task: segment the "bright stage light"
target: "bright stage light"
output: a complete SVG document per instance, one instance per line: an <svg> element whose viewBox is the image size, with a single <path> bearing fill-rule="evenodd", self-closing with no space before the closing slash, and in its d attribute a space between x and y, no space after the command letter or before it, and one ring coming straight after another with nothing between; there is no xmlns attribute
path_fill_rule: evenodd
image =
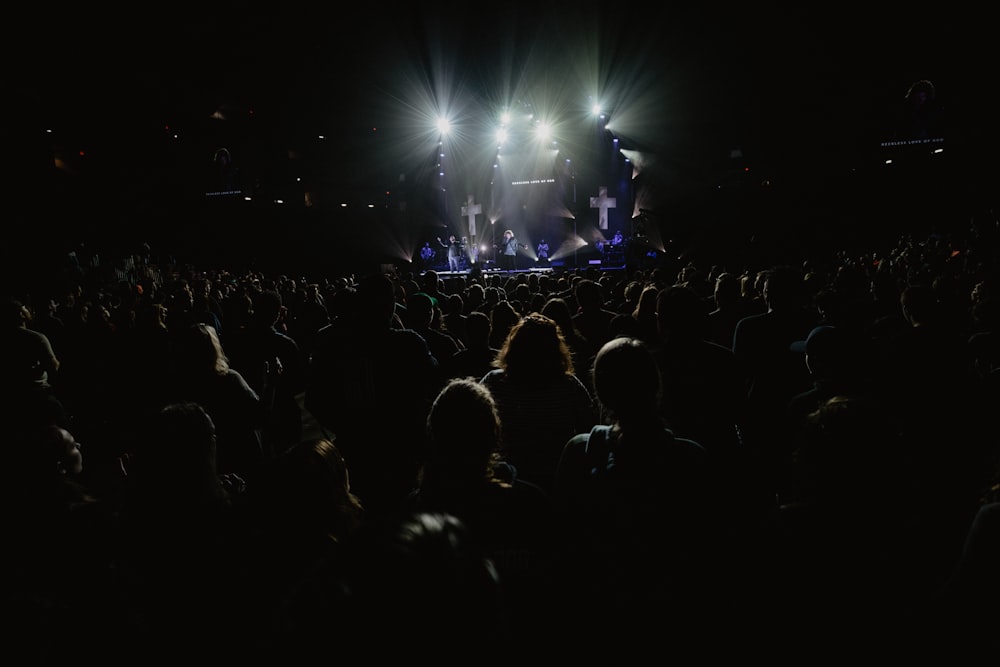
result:
<svg viewBox="0 0 1000 667"><path fill-rule="evenodd" d="M536 126L535 133L536 137L542 142L546 142L550 140L552 133L551 126L546 123L540 123Z"/></svg>

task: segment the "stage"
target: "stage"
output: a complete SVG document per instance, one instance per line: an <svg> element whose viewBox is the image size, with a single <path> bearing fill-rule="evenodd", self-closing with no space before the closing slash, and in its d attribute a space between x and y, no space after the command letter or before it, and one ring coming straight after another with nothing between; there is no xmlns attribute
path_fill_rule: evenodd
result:
<svg viewBox="0 0 1000 667"><path fill-rule="evenodd" d="M433 262L421 270L421 275L432 269L441 276L465 276L475 273L483 275L499 275L533 273L561 273L595 267L602 271L620 271L626 268L625 254L620 249L609 246L601 251L580 253L577 257L570 256L550 261L539 261L527 259L519 263L516 269L509 270L501 269L495 261L474 262L462 261L460 270L451 271L447 262Z"/></svg>
<svg viewBox="0 0 1000 667"><path fill-rule="evenodd" d="M571 266L558 265L559 266L537 267L509 270L489 268L484 268L477 271L470 269L455 271L431 268L420 271L420 276L432 270L441 278L452 277L467 277L474 274L482 276L492 276L496 275L503 276L525 274L559 274L577 271ZM590 264L580 269L595 267L600 271L623 271L626 267L622 265Z"/></svg>

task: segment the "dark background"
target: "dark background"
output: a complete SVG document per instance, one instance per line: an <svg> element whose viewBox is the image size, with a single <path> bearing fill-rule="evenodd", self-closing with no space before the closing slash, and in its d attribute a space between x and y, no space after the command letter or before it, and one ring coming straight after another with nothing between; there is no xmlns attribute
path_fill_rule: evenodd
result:
<svg viewBox="0 0 1000 667"><path fill-rule="evenodd" d="M368 4L350 12L292 2L265 12L234 2L199 6L141 7L107 15L91 7L19 8L10 16L4 54L9 73L3 121L6 201L10 201L8 267L87 243L114 253L145 243L188 259L280 268L295 260L320 270L330 263L353 262L365 266L391 260L427 236L420 153L413 148L425 104L418 90L450 91L452 103L471 97L484 107L505 95L540 102L590 84L628 101L628 145L654 158L640 180L651 193L652 222L682 251L696 255L706 243L735 257L747 244L865 243L906 230L950 229L990 203L992 176L965 165L975 153L979 131L974 125L949 124L942 155L882 145L895 137L906 88L917 79L933 80L941 107L962 108L962 99L943 70L945 44L920 16L876 16L812 9L780 10L764 4L734 8L645 9L615 4L560 10L510 6L502 18L461 6L407 7ZM221 183L213 157L219 146L231 150L240 188L256 196L252 206L236 197L205 197Z"/></svg>

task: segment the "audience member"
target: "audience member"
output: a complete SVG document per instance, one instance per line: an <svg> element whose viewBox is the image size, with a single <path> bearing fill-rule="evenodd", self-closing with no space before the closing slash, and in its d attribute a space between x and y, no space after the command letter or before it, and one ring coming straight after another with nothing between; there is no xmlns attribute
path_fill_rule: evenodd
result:
<svg viewBox="0 0 1000 667"><path fill-rule="evenodd" d="M439 305L441 312L441 327L458 339L463 346L468 345L468 336L466 327L467 317L465 313L465 303L460 293L451 293L444 298L444 302Z"/></svg>
<svg viewBox="0 0 1000 667"><path fill-rule="evenodd" d="M239 601L240 613L248 631L247 662L265 664L308 660L315 657L316 630L349 609L346 593L338 590L343 548L361 529L366 514L360 498L353 493L346 464L333 440L323 437L308 437L279 455L264 477L247 490L240 519L243 530L239 562L244 566L246 586Z"/></svg>
<svg viewBox="0 0 1000 667"><path fill-rule="evenodd" d="M15 400L10 415L15 418L21 409L40 401L52 404L62 403L53 386L54 376L59 371L60 363L46 335L28 327L32 313L21 301L8 297L3 304L4 321L0 341L7 358L2 382L5 386L5 395Z"/></svg>
<svg viewBox="0 0 1000 667"><path fill-rule="evenodd" d="M921 626L929 635L940 639L931 647L936 651L932 655L940 661L977 661L1000 650L1000 641L994 631L1000 621L1000 610L995 603L1000 592L1000 576L996 567L997 560L1000 556L1000 504L994 488L977 509L967 529L959 556L938 596L934 597L928 616L929 622Z"/></svg>
<svg viewBox="0 0 1000 667"><path fill-rule="evenodd" d="M568 303L565 299L558 297L551 297L546 302L539 313L555 321L570 350L575 371L588 388L592 392L591 367L597 349L588 341L577 327Z"/></svg>
<svg viewBox="0 0 1000 667"><path fill-rule="evenodd" d="M516 467L518 476L536 484L549 492L563 445L574 434L592 425L597 420L594 403L588 389L575 373L571 354L555 321L540 314L529 314L514 325L496 360L496 367L481 379L496 401L501 418L504 458Z"/></svg>
<svg viewBox="0 0 1000 667"><path fill-rule="evenodd" d="M764 275L761 295L767 308L766 312L748 316L738 321L734 334L732 349L747 377L748 412L742 428L744 443L758 456L765 467L760 473L765 477L770 469L787 454L788 445L783 421L788 403L792 397L810 388L810 379L800 354L791 351L791 344L805 338L817 323L818 317L805 303L801 272L793 266L775 266Z"/></svg>
<svg viewBox="0 0 1000 667"><path fill-rule="evenodd" d="M506 300L500 300L490 308L489 313L491 321L491 329L490 346L498 349L502 348L513 327L520 319L520 315L514 307L512 303Z"/></svg>
<svg viewBox="0 0 1000 667"><path fill-rule="evenodd" d="M261 429L261 440L265 455L270 458L279 454L300 441L303 432L302 417L298 396L305 390L306 361L298 344L285 330L286 311L278 290L266 289L252 295L252 311L248 325L230 333L224 340L226 355L234 369L240 372L254 391L269 402L261 408L266 414Z"/></svg>
<svg viewBox="0 0 1000 667"><path fill-rule="evenodd" d="M267 461L261 437L261 430L266 422L269 398L262 399L240 372L231 367L216 332L209 326L197 322L175 333L172 358L172 372L166 379L166 403L195 402L207 411L213 422L216 441L216 464L220 472L234 474L248 481L261 472Z"/></svg>
<svg viewBox="0 0 1000 667"><path fill-rule="evenodd" d="M8 431L4 458L5 480L0 489L0 502L5 538L5 558L0 597L5 619L2 633L5 654L25 664L45 665L100 661L115 664L120 660L106 655L108 634L115 626L124 631L130 619L120 600L116 567L117 508L112 500L101 497L82 481L84 457L74 434L44 416L18 432Z"/></svg>
<svg viewBox="0 0 1000 667"><path fill-rule="evenodd" d="M368 527L353 544L347 575L350 593L351 615L340 627L343 653L353 662L381 665L398 664L413 660L414 650L432 651L436 664L462 666L473 664L498 667L519 663L525 657L515 653L516 645L511 644L503 595L497 571L464 522L452 515L416 511ZM320 636L312 639L324 648L329 647L329 623L317 629Z"/></svg>
<svg viewBox="0 0 1000 667"><path fill-rule="evenodd" d="M732 273L724 272L717 276L715 283L709 314L709 331L708 340L715 343L731 349L736 326L739 320L751 313L741 292L739 277Z"/></svg>
<svg viewBox="0 0 1000 667"><path fill-rule="evenodd" d="M742 430L747 417L746 374L731 349L708 340L710 328L708 303L688 286L674 285L659 291L656 302L658 338L650 348L661 377L660 415L675 435L694 440L707 450L715 466L728 481L725 488L745 511L758 510L769 505L766 490L756 486L757 475L746 473L758 464L757 457L743 439Z"/></svg>
<svg viewBox="0 0 1000 667"><path fill-rule="evenodd" d="M311 353L314 339L317 331L329 323L335 314L331 312L319 283L312 282L307 284L302 292L302 297L289 307L288 333L297 343L301 352L303 359L308 359Z"/></svg>
<svg viewBox="0 0 1000 667"><path fill-rule="evenodd" d="M131 627L121 629L136 635L122 638L142 653L131 658L143 662L175 662L195 653L221 661L227 653L239 655L240 614L225 607L236 601L241 582L235 545L239 544L234 504L240 490L225 483L217 464L217 432L211 416L199 403L183 402L165 406L149 418L148 429L132 446L127 465L127 491L121 512L122 550L117 564L124 587L124 598L129 607Z"/></svg>
<svg viewBox="0 0 1000 667"><path fill-rule="evenodd" d="M584 278L574 282L573 288L577 309L573 316L574 324L588 341L597 349L610 338L610 324L617 312L607 307L601 284L595 280Z"/></svg>
<svg viewBox="0 0 1000 667"><path fill-rule="evenodd" d="M550 521L548 496L539 486L513 476L502 459L501 424L497 407L488 389L472 378L452 379L436 398L428 418L430 447L427 461L421 472L419 484L411 496L409 506L415 511L452 514L465 523L472 537L496 567L509 614L506 624L517 633L510 639L518 644L518 653L537 650L541 641L548 640L546 604L549 598L548 583L550 563Z"/></svg>
<svg viewBox="0 0 1000 667"><path fill-rule="evenodd" d="M761 561L758 598L768 598L770 613L766 622L756 622L756 641L771 643L767 628L780 628L783 639L771 655L776 664L800 665L803 652L822 644L825 659L830 665L850 661L862 651L878 663L919 661L926 636L914 631L923 623L917 615L939 588L945 571L939 559L940 545L930 544L939 537L926 533L928 527L921 500L912 496L900 503L899 492L911 483L907 450L910 444L898 434L892 418L878 402L865 397L834 397L813 412L798 439L793 461L798 476L797 489L781 500L768 553Z"/></svg>
<svg viewBox="0 0 1000 667"><path fill-rule="evenodd" d="M450 378L472 377L478 380L492 370L500 349L491 346L490 341L491 324L490 317L479 311L472 311L466 318L465 326L467 338L466 348L459 350L445 362L446 370L446 375Z"/></svg>
<svg viewBox="0 0 1000 667"><path fill-rule="evenodd" d="M424 338L431 352L439 363L440 384L443 385L447 371L447 365L452 357L464 347L457 339L434 324L435 313L439 309L434 298L424 292L417 292L409 297L408 302L406 325Z"/></svg>
<svg viewBox="0 0 1000 667"><path fill-rule="evenodd" d="M352 487L370 513L394 512L412 489L425 451L425 423L430 405L442 385L440 366L424 338L414 331L395 324L395 293L392 280L382 272L364 276L359 283L353 311L342 315L318 332L308 372L305 406L327 434L334 437L351 473Z"/></svg>
<svg viewBox="0 0 1000 667"><path fill-rule="evenodd" d="M620 337L607 342L597 354L594 367L594 389L606 421L583 430L567 441L557 466L553 494L558 536L559 620L566 623L565 632L600 617L604 635L616 640L567 647L566 661L656 661L684 664L709 648L700 644L707 636L705 613L713 606L712 578L719 576L711 564L720 559L711 538L717 527L713 502L720 481L712 475L709 453L693 440L676 437L660 418L660 375L648 347L640 339Z"/></svg>

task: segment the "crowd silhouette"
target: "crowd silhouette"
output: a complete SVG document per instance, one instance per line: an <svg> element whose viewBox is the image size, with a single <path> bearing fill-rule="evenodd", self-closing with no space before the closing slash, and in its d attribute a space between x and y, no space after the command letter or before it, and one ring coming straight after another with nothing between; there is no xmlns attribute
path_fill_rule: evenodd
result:
<svg viewBox="0 0 1000 667"><path fill-rule="evenodd" d="M999 405L997 220L987 214L962 233L900 234L889 247L845 250L725 266L702 260L626 270L577 269L446 276L396 269L303 277L183 265L138 254L8 282L4 302L6 499L5 650L22 664L171 663L194 656L249 665L343 660L355 664L393 664L419 656L448 664L773 664L905 663L930 656L947 665L979 648L997 649L1000 444L991 418Z"/></svg>

